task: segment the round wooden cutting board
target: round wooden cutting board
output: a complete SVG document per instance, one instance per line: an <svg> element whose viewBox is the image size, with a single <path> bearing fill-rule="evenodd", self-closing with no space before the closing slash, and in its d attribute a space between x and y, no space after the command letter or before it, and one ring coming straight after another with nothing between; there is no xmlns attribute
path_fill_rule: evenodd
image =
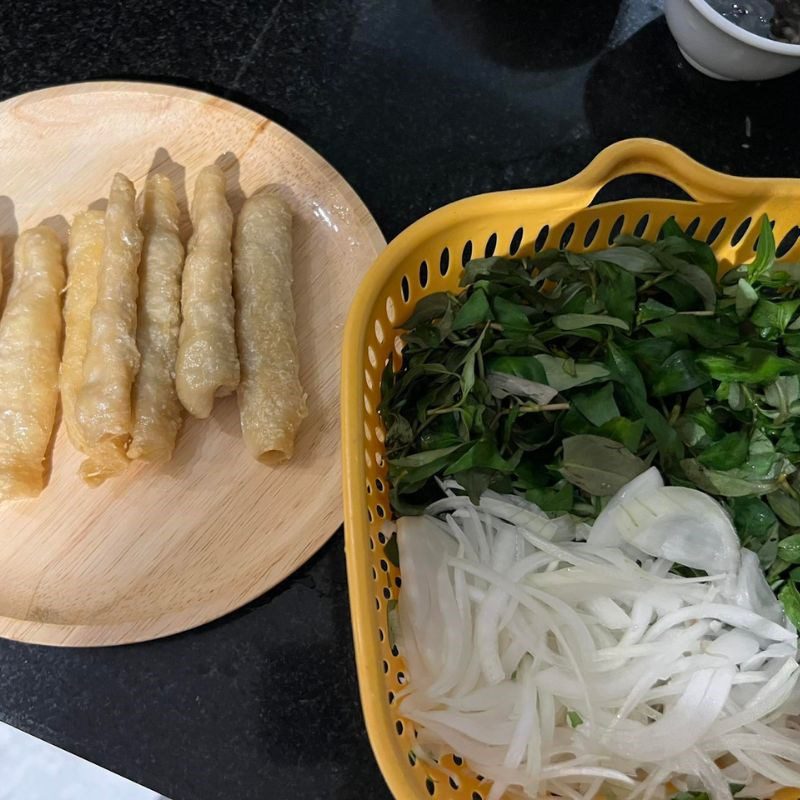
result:
<svg viewBox="0 0 800 800"><path fill-rule="evenodd" d="M192 90L156 84L109 82L56 87L10 99L0 104L0 225L7 285L16 233L41 222L52 226L64 241L73 215L89 206L103 208L113 174L124 171L140 189L149 171L165 172L175 183L187 236L190 231L187 206L198 170L216 160L226 171L230 203L236 214L244 197L265 183L279 185L294 209L295 302L303 384L309 396L309 414L298 437L293 461L272 469L252 460L243 446L235 397L219 400L211 419L186 419L172 463L162 467L134 463L125 475L92 490L76 474L82 457L73 450L61 425L54 440L50 478L40 498L0 505L0 636L36 643L77 646L121 644L169 635L217 618L273 587L312 555L340 525L339 384L341 337L346 314L359 279L385 244L377 225L352 189L320 156L283 128L238 105Z"/></svg>

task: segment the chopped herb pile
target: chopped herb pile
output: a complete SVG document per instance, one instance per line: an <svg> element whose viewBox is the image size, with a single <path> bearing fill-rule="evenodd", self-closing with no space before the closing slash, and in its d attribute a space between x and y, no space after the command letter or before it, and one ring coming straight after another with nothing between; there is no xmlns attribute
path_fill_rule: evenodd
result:
<svg viewBox="0 0 800 800"><path fill-rule="evenodd" d="M470 261L463 271L460 294L436 293L422 299L405 325L403 361L398 373L388 365L383 375L381 413L385 424L393 507L398 514L418 514L440 491L435 478L456 478L475 502L485 489L521 493L548 512L595 517L608 497L651 464L657 466L672 484L698 488L718 498L730 511L743 544L757 552L769 581L795 624L800 625L800 400L800 265L777 263L771 226L763 219L754 261L729 271L718 282L718 262L709 246L684 234L674 220L667 221L655 243L624 235L608 250L580 254L562 250L546 251L531 259L486 258Z"/></svg>

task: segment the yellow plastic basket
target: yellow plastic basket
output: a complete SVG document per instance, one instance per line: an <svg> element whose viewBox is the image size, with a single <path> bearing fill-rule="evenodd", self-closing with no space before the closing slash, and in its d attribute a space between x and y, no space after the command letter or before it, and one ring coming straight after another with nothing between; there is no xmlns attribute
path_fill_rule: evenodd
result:
<svg viewBox="0 0 800 800"><path fill-rule="evenodd" d="M463 263L475 256L530 254L545 248L562 246L581 251L604 249L619 232L653 238L670 215L712 246L723 268L752 259L761 215L766 213L772 221L779 250L787 260L800 260L800 241L796 237L800 216L800 180L737 178L709 170L669 144L638 138L611 145L574 178L554 186L481 195L452 203L420 219L390 243L363 280L350 312L345 333L342 382L343 478L346 553L353 630L361 697L369 737L385 779L397 800L424 800L429 797L480 800L487 794L482 781L457 757L447 756L436 766L414 758L414 727L398 713L396 694L406 680L404 659L390 646L386 610L401 590L401 575L385 554L381 527L390 514L383 425L378 415L381 373L389 357L398 362L399 342L396 328L409 316L416 302L429 293L457 289ZM630 174L648 174L666 179L684 190L694 200L634 199L591 205L599 190L613 179ZM785 790L779 800L798 800L800 791Z"/></svg>

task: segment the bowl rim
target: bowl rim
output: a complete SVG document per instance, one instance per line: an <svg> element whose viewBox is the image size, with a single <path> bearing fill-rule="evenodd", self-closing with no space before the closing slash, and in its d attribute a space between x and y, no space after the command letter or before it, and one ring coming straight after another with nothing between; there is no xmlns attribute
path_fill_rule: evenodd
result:
<svg viewBox="0 0 800 800"><path fill-rule="evenodd" d="M738 40L761 50L777 54L800 57L800 44L793 44L777 41L746 31L724 17L705 0L685 0L711 24Z"/></svg>

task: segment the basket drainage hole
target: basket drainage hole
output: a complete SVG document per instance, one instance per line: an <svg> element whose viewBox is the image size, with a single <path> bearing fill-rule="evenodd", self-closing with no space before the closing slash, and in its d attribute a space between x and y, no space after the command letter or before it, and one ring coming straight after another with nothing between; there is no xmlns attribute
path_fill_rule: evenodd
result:
<svg viewBox="0 0 800 800"><path fill-rule="evenodd" d="M599 219L595 219L590 225L586 232L584 239L584 246L589 247L594 240L597 234L599 227L600 222Z"/></svg>
<svg viewBox="0 0 800 800"><path fill-rule="evenodd" d="M373 538L369 536L369 546L370 550L374 550L375 548L375 543ZM368 515L369 517L369 513L368 511Z"/></svg>
<svg viewBox="0 0 800 800"><path fill-rule="evenodd" d="M468 240L465 244L462 253L462 266L466 265L472 258L472 241Z"/></svg>
<svg viewBox="0 0 800 800"><path fill-rule="evenodd" d="M463 760L460 756L456 755L453 755L453 761L455 765L459 767L463 765Z"/></svg>
<svg viewBox="0 0 800 800"><path fill-rule="evenodd" d="M405 303L408 303L410 299L410 286L409 282L408 277L404 275L401 280L401 292L402 298Z"/></svg>
<svg viewBox="0 0 800 800"><path fill-rule="evenodd" d="M544 248L547 241L549 237L550 230L549 225L544 225L541 229L535 241L534 248L535 252L540 252Z"/></svg>
<svg viewBox="0 0 800 800"><path fill-rule="evenodd" d="M378 539L381 544L385 544L386 542L386 538L384 533L383 532L379 532L378 537Z"/></svg>
<svg viewBox="0 0 800 800"><path fill-rule="evenodd" d="M385 599L390 600L391 598L391 591L388 587L384 587L383 591L383 595Z"/></svg>
<svg viewBox="0 0 800 800"><path fill-rule="evenodd" d="M460 787L457 781L451 776L448 778L448 782L451 788L457 791Z"/></svg>
<svg viewBox="0 0 800 800"><path fill-rule="evenodd" d="M404 730L402 721L398 720L395 725L398 735L402 735Z"/></svg>
<svg viewBox="0 0 800 800"><path fill-rule="evenodd" d="M385 640L385 632L380 627L378 630L379 641L381 641L381 642Z"/></svg>
<svg viewBox="0 0 800 800"><path fill-rule="evenodd" d="M700 221L700 217L695 217L689 224L686 229L685 232L688 237L693 237L699 227Z"/></svg>
<svg viewBox="0 0 800 800"><path fill-rule="evenodd" d="M444 277L449 270L450 262L450 255L449 250L446 246L442 251L440 256L439 267L440 275Z"/></svg>
<svg viewBox="0 0 800 800"><path fill-rule="evenodd" d="M742 221L735 231L731 239L731 245L736 246L743 238L747 232L752 221L752 217L748 217Z"/></svg>
<svg viewBox="0 0 800 800"><path fill-rule="evenodd" d="M776 252L777 257L781 258L787 254L794 246L800 237L800 227L794 226L785 236L777 247Z"/></svg>
<svg viewBox="0 0 800 800"><path fill-rule="evenodd" d="M410 764L412 767L416 765L417 761L416 762L416 757L413 751L409 751L408 755L408 759Z"/></svg>
<svg viewBox="0 0 800 800"><path fill-rule="evenodd" d="M371 569L372 578L373 580L377 580L377 572L375 568L373 566Z"/></svg>
<svg viewBox="0 0 800 800"><path fill-rule="evenodd" d="M387 696L389 704L393 703L395 698L395 694L393 692L389 691Z"/></svg>
<svg viewBox="0 0 800 800"><path fill-rule="evenodd" d="M388 563L385 559L381 559L379 563L380 563L380 568L385 572L389 571L388 570Z"/></svg>
<svg viewBox="0 0 800 800"><path fill-rule="evenodd" d="M519 251L524 233L523 227L517 228L512 237L509 248L509 254L513 256Z"/></svg>
<svg viewBox="0 0 800 800"><path fill-rule="evenodd" d="M426 288L428 283L429 277L429 273L427 261L423 260L420 265L419 272L419 280L421 288Z"/></svg>
<svg viewBox="0 0 800 800"><path fill-rule="evenodd" d="M625 215L620 215L613 224L609 233L608 242L609 245L613 245L615 241L622 231L625 221Z"/></svg>
<svg viewBox="0 0 800 800"><path fill-rule="evenodd" d="M486 258L493 256L495 252L497 244L498 238L496 233L492 233L489 237L486 244L484 254Z"/></svg>
<svg viewBox="0 0 800 800"><path fill-rule="evenodd" d="M382 480L379 478L375 478L375 483L376 489L380 492L384 491L384 486Z"/></svg>
<svg viewBox="0 0 800 800"><path fill-rule="evenodd" d="M384 674L388 674L389 670L389 666L388 662L384 660L382 663L383 670Z"/></svg>
<svg viewBox="0 0 800 800"><path fill-rule="evenodd" d="M563 249L567 248L573 236L575 229L575 224L576 223L572 222L568 224L563 233L560 242L560 248Z"/></svg>
<svg viewBox="0 0 800 800"><path fill-rule="evenodd" d="M482 796L479 792L475 791L473 791L472 796L472 800L484 800Z"/></svg>
<svg viewBox="0 0 800 800"><path fill-rule="evenodd" d="M727 221L727 220L724 216L716 221L710 230L705 242L710 245L714 243L720 235Z"/></svg>
<svg viewBox="0 0 800 800"><path fill-rule="evenodd" d="M435 792L435 785L432 779L429 776L426 780L426 788L430 796L434 796Z"/></svg>
<svg viewBox="0 0 800 800"><path fill-rule="evenodd" d="M378 515L381 519L385 517L385 512L382 506L380 504L376 506L376 510Z"/></svg>
<svg viewBox="0 0 800 800"><path fill-rule="evenodd" d="M634 236L639 238L643 237L649 223L650 219L650 214L644 214L639 221L638 221L634 230Z"/></svg>

